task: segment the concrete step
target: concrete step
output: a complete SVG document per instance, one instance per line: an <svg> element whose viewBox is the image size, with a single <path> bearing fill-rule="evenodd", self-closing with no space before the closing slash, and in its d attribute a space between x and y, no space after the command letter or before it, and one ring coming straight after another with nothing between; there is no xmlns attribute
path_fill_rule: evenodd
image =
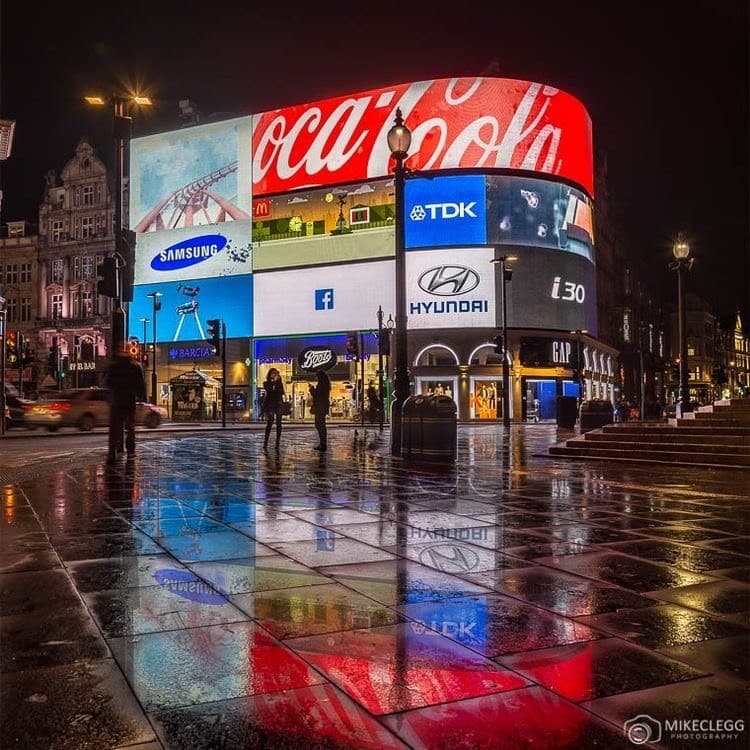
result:
<svg viewBox="0 0 750 750"><path fill-rule="evenodd" d="M747 455L750 459L750 445L737 445L704 443L643 441L631 442L608 439L604 435L600 435L598 439L589 436L567 440L566 446L580 448L589 446L595 449L606 448L634 451L645 451L701 453L720 454Z"/></svg>
<svg viewBox="0 0 750 750"><path fill-rule="evenodd" d="M673 451L633 450L625 450L613 448L597 448L589 446L571 447L564 445L550 447L549 452L551 456L574 458L644 462L702 466L744 468L750 469L750 455L742 455Z"/></svg>
<svg viewBox="0 0 750 750"><path fill-rule="evenodd" d="M714 406L731 407L745 409L750 409L750 398L742 399L733 398L731 399L723 399L714 401Z"/></svg>
<svg viewBox="0 0 750 750"><path fill-rule="evenodd" d="M641 442L666 443L666 442L678 444L683 443L710 445L732 445L745 446L750 450L750 431L746 434L717 434L713 431L707 431L701 434L682 434L679 430L666 432L645 431L641 432L619 431L593 431L585 433L585 439L598 442L605 441L610 441L634 443Z"/></svg>
<svg viewBox="0 0 750 750"><path fill-rule="evenodd" d="M652 434L656 435L675 434L704 435L750 435L750 426L743 425L739 426L726 425L712 426L690 420L678 427L675 423L679 420L674 420L675 424L664 423L657 425L652 425L637 423L623 423L615 425L607 425L602 428L604 432L612 432L626 434Z"/></svg>

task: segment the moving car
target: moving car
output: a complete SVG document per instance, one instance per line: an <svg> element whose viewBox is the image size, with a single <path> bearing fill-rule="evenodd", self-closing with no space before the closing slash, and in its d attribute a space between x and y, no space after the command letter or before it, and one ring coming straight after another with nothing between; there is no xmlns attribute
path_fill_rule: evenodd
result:
<svg viewBox="0 0 750 750"><path fill-rule="evenodd" d="M94 387L68 390L36 401L25 413L26 424L33 427L42 426L53 432L62 427L77 427L85 432L97 426L105 426L109 424L109 389ZM152 428L158 427L166 416L163 408L139 401L136 408L136 424Z"/></svg>

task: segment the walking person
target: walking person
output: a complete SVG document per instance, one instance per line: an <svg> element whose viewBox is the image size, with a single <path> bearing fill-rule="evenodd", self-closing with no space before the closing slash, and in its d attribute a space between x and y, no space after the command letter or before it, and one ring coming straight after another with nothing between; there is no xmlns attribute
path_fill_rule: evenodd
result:
<svg viewBox="0 0 750 750"><path fill-rule="evenodd" d="M279 448L282 425L282 405L285 392L284 386L279 371L275 368L270 368L267 375L267 378L263 384L265 395L263 402L263 412L266 419L266 423L264 445L264 450L268 448L268 443L274 421L276 421L276 435L275 448Z"/></svg>
<svg viewBox="0 0 750 750"><path fill-rule="evenodd" d="M314 416L315 427L318 433L319 439L319 444L314 446L314 450L327 451L327 432L326 421L330 408L330 400L331 382L329 377L325 371L321 370L316 372L317 385L310 385L310 392L312 396L312 405L311 410Z"/></svg>
<svg viewBox="0 0 750 750"><path fill-rule="evenodd" d="M136 405L138 401L145 401L146 395L145 377L141 366L125 350L116 352L106 374L105 382L109 390L110 407L107 464L113 463L118 452L123 452L123 429L125 432L125 448L131 457L135 451L135 425Z"/></svg>

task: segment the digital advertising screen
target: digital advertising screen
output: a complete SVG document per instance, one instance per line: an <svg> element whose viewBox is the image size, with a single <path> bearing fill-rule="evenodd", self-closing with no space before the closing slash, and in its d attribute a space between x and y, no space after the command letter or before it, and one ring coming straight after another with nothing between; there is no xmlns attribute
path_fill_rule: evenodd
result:
<svg viewBox="0 0 750 750"><path fill-rule="evenodd" d="M252 274L245 274L224 277L186 279L182 280L138 285L134 287L133 301L129 305L129 329L137 334L142 328L141 318L154 319L154 300L146 295L155 292L162 293L158 300L162 308L156 312L156 342L192 342L207 338L207 320L217 318L225 321L227 338L252 337L253 305ZM148 327L148 332L152 331L153 321Z"/></svg>
<svg viewBox="0 0 750 750"><path fill-rule="evenodd" d="M406 248L472 245L487 245L486 177L482 175L452 175L421 178L411 178L404 181L404 227Z"/></svg>
<svg viewBox="0 0 750 750"><path fill-rule="evenodd" d="M185 278L207 278L248 274L252 271L252 245L250 237L251 226L248 220L196 227L187 227L167 232L156 232L137 235L135 269L135 284L149 284L167 281L179 281Z"/></svg>
<svg viewBox="0 0 750 750"><path fill-rule="evenodd" d="M513 253L518 259L507 264L512 270L512 280L506 283L508 298L508 327L548 329L566 331L585 329L594 337L597 332L596 271L594 265L581 255L535 247L513 247ZM498 286L501 286L499 265L497 271Z"/></svg>
<svg viewBox="0 0 750 750"><path fill-rule="evenodd" d="M493 248L453 248L407 252L406 257L407 324L409 329L481 327L492 327L496 325L495 267L491 262L495 254Z"/></svg>
<svg viewBox="0 0 750 750"><path fill-rule="evenodd" d="M395 277L394 262L389 260L254 273L254 336L268 336L301 333L319 333L366 329L377 327L377 312L379 305L386 311L395 310Z"/></svg>
<svg viewBox="0 0 750 750"><path fill-rule="evenodd" d="M487 244L527 245L550 248L576 254L594 263L593 213L591 201L583 192L556 181L512 176L490 175L486 177L487 209Z"/></svg>
<svg viewBox="0 0 750 750"><path fill-rule="evenodd" d="M253 116L253 193L256 197L318 186L343 184L389 176L393 164L386 138L399 108L413 136L405 166L420 171L464 168L511 169L555 175L574 183L593 195L593 156L591 120L583 104L569 93L541 83L490 77L450 78L400 84L264 112Z"/></svg>
<svg viewBox="0 0 750 750"><path fill-rule="evenodd" d="M251 219L251 132L252 116L247 116L133 139L130 144L130 226L138 233L154 232Z"/></svg>

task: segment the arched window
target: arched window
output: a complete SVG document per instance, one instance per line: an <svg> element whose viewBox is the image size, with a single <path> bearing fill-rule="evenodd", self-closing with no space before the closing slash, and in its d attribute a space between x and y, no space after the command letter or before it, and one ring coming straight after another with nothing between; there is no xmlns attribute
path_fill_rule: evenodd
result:
<svg viewBox="0 0 750 750"><path fill-rule="evenodd" d="M426 347L417 354L414 361L415 366L429 366L433 367L444 366L452 367L459 364L459 360L457 354L450 347L440 344L434 344Z"/></svg>
<svg viewBox="0 0 750 750"><path fill-rule="evenodd" d="M481 345L474 350L470 356L469 361L470 365L488 366L501 365L502 363L502 356L495 352L494 344L487 343Z"/></svg>

